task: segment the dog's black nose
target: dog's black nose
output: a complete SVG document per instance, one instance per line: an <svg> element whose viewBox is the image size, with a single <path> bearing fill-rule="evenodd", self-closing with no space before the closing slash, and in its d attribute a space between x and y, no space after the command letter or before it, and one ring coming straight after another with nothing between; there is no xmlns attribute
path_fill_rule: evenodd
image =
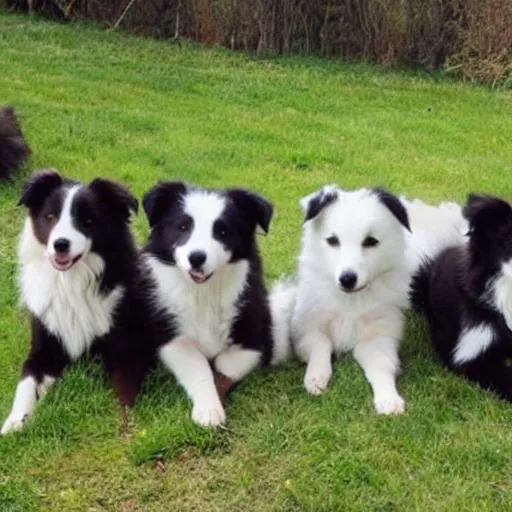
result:
<svg viewBox="0 0 512 512"><path fill-rule="evenodd" d="M202 251L193 251L189 256L189 261L193 269L200 269L206 260L206 253Z"/></svg>
<svg viewBox="0 0 512 512"><path fill-rule="evenodd" d="M54 244L54 248L57 253L64 253L68 252L70 247L70 243L68 239L62 238L58 238L60 239L55 240L53 246Z"/></svg>
<svg viewBox="0 0 512 512"><path fill-rule="evenodd" d="M347 290L351 290L355 287L357 280L357 276L354 272L348 271L349 272L345 272L340 276L339 281L342 287Z"/></svg>

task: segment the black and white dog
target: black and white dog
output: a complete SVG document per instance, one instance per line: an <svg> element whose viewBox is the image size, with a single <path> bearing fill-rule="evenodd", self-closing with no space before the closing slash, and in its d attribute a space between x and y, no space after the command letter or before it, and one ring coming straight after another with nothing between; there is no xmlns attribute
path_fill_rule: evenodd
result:
<svg viewBox="0 0 512 512"><path fill-rule="evenodd" d="M13 108L7 106L0 109L0 179L4 179L9 178L12 172L17 169L30 154L30 149L23 135L15 112Z"/></svg>
<svg viewBox="0 0 512 512"><path fill-rule="evenodd" d="M38 400L62 373L66 366L86 353L98 353L105 365L121 403L128 406L132 405L151 360L151 343L145 343L146 305L139 288L140 274L139 256L129 229L130 211L137 211L138 201L122 186L104 179L95 179L88 186L64 178L54 171L36 173L27 184L18 204L28 207L29 214L26 218L19 245L20 283L22 301L32 315L32 343L30 352L23 366L22 378L18 384L12 409L1 430L2 434L21 429L25 421L32 413Z"/></svg>
<svg viewBox="0 0 512 512"><path fill-rule="evenodd" d="M193 187L180 182L165 182L157 185L144 196L143 205L151 227L151 234L145 251L147 263L154 280L153 304L158 317L156 324L162 326L156 338L157 352L163 362L173 373L193 402L192 419L202 426L217 426L225 423L225 413L222 400L226 385L240 381L259 365L269 364L273 356L274 330L267 294L263 281L262 268L255 237L257 225L267 233L273 212L272 204L258 195L242 189L220 190L209 190Z"/></svg>
<svg viewBox="0 0 512 512"><path fill-rule="evenodd" d="M413 279L411 298L416 308L426 315L432 342L443 363L452 371L462 374L482 387L493 391L512 402L512 368L509 363L512 356L512 208L507 202L495 197L475 195L470 195L463 211L469 223L469 241L447 249L434 259L426 262Z"/></svg>

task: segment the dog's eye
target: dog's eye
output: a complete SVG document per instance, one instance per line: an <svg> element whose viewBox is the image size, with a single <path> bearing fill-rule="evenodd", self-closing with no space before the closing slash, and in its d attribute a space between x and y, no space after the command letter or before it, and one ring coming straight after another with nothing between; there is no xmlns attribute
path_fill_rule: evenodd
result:
<svg viewBox="0 0 512 512"><path fill-rule="evenodd" d="M217 224L215 228L216 234L219 238L224 238L228 236L229 234L229 229L223 224Z"/></svg>
<svg viewBox="0 0 512 512"><path fill-rule="evenodd" d="M377 246L379 244L379 240L371 236L368 236L363 240L362 245L365 248L369 248Z"/></svg>
<svg viewBox="0 0 512 512"><path fill-rule="evenodd" d="M46 215L46 220L49 222L54 222L56 219L56 215L52 213L50 213Z"/></svg>
<svg viewBox="0 0 512 512"><path fill-rule="evenodd" d="M93 219L91 218L86 218L84 222L86 224L84 225L91 226L93 223Z"/></svg>
<svg viewBox="0 0 512 512"><path fill-rule="evenodd" d="M187 232L190 228L190 223L187 221L183 221L179 226L179 230L182 232Z"/></svg>
<svg viewBox="0 0 512 512"><path fill-rule="evenodd" d="M338 237L334 235L329 236L331 237L326 238L327 243L331 246L334 247L338 247L340 244Z"/></svg>

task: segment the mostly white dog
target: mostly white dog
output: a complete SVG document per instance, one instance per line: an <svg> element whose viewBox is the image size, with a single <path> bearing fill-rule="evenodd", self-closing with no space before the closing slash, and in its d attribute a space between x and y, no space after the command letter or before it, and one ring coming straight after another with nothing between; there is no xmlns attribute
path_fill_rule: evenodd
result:
<svg viewBox="0 0 512 512"><path fill-rule="evenodd" d="M447 249L434 258L427 259L415 275L412 286L412 301L416 308L425 314L433 345L442 362L451 370L465 376L482 387L493 391L506 400L512 401L512 368L509 363L512 356L512 206L498 197L470 195L463 211L469 223L469 240Z"/></svg>
<svg viewBox="0 0 512 512"><path fill-rule="evenodd" d="M202 426L217 426L225 423L226 417L222 399L233 383L239 382L258 366L270 363L273 356L275 330L278 339L283 330L273 323L263 279L262 268L255 237L258 226L267 233L272 216L273 206L263 197L243 189L211 190L190 186L180 182L166 182L156 186L146 194L142 202L152 230L145 251L147 264L153 279L153 302L158 329L154 336L159 357L175 376L193 402L192 419Z"/></svg>
<svg viewBox="0 0 512 512"><path fill-rule="evenodd" d="M122 405L131 406L134 402L144 377L151 363L151 345L146 341L149 318L139 284L141 278L138 253L129 230L130 212L137 210L137 201L122 185L103 179L95 179L88 185L64 178L54 171L36 173L27 184L19 203L29 209L19 243L20 287L22 301L32 315L32 346L22 369L22 377L17 387L12 409L1 430L2 434L21 429L34 410L37 402L61 375L69 364L86 354L97 353L103 361Z"/></svg>
<svg viewBox="0 0 512 512"><path fill-rule="evenodd" d="M307 363L304 385L307 391L315 395L325 391L332 376L331 357L351 350L372 388L375 410L380 414L403 413L405 404L396 387L396 379L399 369L398 345L403 333L403 309L409 307L408 287L411 275L424 254L434 254L448 244L463 237L463 221L457 206L447 205L436 209L422 203L405 201L382 189L364 189L345 191L332 184L302 199L301 205L305 215L301 250L298 263L297 284L279 282L271 294L281 307L281 315L289 315L291 339L298 358ZM407 207L411 208L414 220L418 223L417 236L412 232Z"/></svg>

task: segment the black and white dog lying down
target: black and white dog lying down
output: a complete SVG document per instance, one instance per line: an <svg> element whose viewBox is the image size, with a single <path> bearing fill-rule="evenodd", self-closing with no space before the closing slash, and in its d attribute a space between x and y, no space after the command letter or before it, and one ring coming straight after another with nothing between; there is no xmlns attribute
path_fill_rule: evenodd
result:
<svg viewBox="0 0 512 512"><path fill-rule="evenodd" d="M144 196L143 205L151 227L151 233L145 251L146 262L153 277L153 305L157 316L155 324L161 327L155 339L159 358L173 373L193 402L192 419L202 426L217 426L223 424L226 418L222 402L223 396L231 385L240 381L259 365L269 364L274 356L274 343L288 344L286 337L281 340L278 333L287 331L273 322L263 278L261 262L255 238L258 225L267 233L273 212L272 205L264 198L243 189L209 190L190 186L180 182L165 182L157 185Z"/></svg>
<svg viewBox="0 0 512 512"><path fill-rule="evenodd" d="M17 387L12 409L1 430L2 434L21 429L34 410L37 402L70 363L87 353L96 353L101 357L122 405L132 406L152 358L151 344L147 340L147 302L139 286L141 275L139 255L129 229L130 211L137 211L138 202L123 186L107 180L97 178L87 185L67 179L54 171L36 173L27 184L19 203L29 209L19 243L20 287L22 301L31 314L32 330L31 348L22 370L22 377Z"/></svg>
<svg viewBox="0 0 512 512"><path fill-rule="evenodd" d="M512 209L509 203L496 197L476 195L470 195L463 210L469 224L469 241L447 249L434 259L426 261L414 277L412 285L411 299L416 308L425 314L428 324L433 345L443 363L454 372L462 374L482 387L493 391L506 400L512 401L512 367L510 363L512 356Z"/></svg>
<svg viewBox="0 0 512 512"><path fill-rule="evenodd" d="M13 108L7 106L0 109L0 179L4 179L9 178L12 172L17 169L30 154L30 149L23 135L15 112Z"/></svg>

